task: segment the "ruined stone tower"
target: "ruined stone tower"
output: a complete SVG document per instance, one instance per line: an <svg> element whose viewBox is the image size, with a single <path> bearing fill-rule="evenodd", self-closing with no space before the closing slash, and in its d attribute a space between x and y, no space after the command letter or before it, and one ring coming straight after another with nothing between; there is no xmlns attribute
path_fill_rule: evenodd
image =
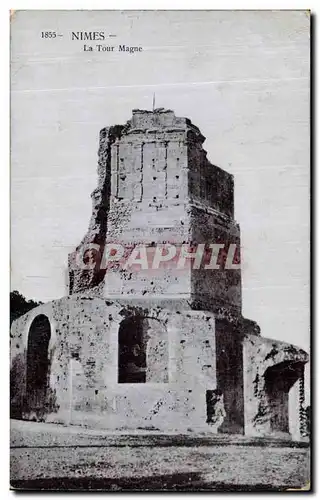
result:
<svg viewBox="0 0 320 500"><path fill-rule="evenodd" d="M15 416L111 429L149 429L165 432L192 432L245 434L251 436L289 436L291 416L288 407L289 390L302 378L307 356L305 352L294 346L262 337L256 322L243 318L241 307L240 230L234 219L233 177L210 163L202 146L205 138L189 119L176 117L173 111L158 109L153 111L134 110L132 118L125 124L102 129L100 135L97 189L92 193L93 209L88 231L79 246L69 257L69 296L38 307L15 322L12 328L12 406ZM196 267L189 255L181 267L169 265L158 269L139 267L135 269L104 265L105 251L110 245L119 245L127 251L140 246L146 249L147 258L153 258L158 246L172 245L181 252L184 247L218 244L224 247L216 268ZM78 255L91 266L79 265Z"/></svg>
<svg viewBox="0 0 320 500"><path fill-rule="evenodd" d="M234 219L233 176L210 163L202 146L205 139L197 127L185 118L177 118L171 110L158 109L153 111L134 110L132 119L124 126L111 127L100 132L99 164L99 185L92 195L94 207L90 228L82 244L90 242L101 244L119 243L128 248L141 244L148 245L152 254L152 247L161 244L174 244L178 253L181 245L223 243L226 253L231 243L240 252L240 236L239 227ZM241 278L240 269L193 269L191 264L184 266L184 272L175 273L172 267L157 273L104 273L98 266L89 279L84 279L85 273L78 273L70 268L70 294L96 286L104 278L104 295L108 297L150 300L175 308L177 301L188 303L191 308L213 311L223 307L235 315L241 314Z"/></svg>

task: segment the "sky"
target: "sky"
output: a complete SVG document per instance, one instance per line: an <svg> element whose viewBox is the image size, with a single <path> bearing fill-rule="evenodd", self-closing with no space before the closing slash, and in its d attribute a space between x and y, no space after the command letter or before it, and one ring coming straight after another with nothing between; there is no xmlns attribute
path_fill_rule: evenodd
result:
<svg viewBox="0 0 320 500"><path fill-rule="evenodd" d="M128 121L134 108L151 109L154 92L157 107L173 109L176 115L190 118L206 138L204 145L210 161L234 175L235 187L235 217L241 228L243 300L243 315L260 323L262 335L296 344L309 350L309 207L310 201L309 98L309 16L303 11L143 11L21 11L14 14L11 25L11 288L30 298L45 302L67 294L67 256L79 243L87 229L91 213L90 194L97 184L97 155L99 131L102 127ZM116 46L113 52L83 51L84 42L71 39L71 33L82 30L104 32L112 37L97 43ZM118 44L142 47L142 51L134 54L117 52ZM41 31L54 31L59 35L54 39L42 38Z"/></svg>

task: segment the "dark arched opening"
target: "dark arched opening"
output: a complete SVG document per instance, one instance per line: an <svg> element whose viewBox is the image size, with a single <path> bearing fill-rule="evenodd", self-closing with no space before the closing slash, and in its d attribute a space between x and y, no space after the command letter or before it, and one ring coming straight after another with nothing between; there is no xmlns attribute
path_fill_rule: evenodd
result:
<svg viewBox="0 0 320 500"><path fill-rule="evenodd" d="M119 383L144 383L146 380L146 351L145 347L146 343L144 336L145 327L143 318L136 316L124 320L121 322L119 330L119 340L118 379Z"/></svg>
<svg viewBox="0 0 320 500"><path fill-rule="evenodd" d="M146 383L146 339L144 334L145 332L145 319L138 316L125 319L121 322L119 330L118 372L118 383Z"/></svg>
<svg viewBox="0 0 320 500"><path fill-rule="evenodd" d="M51 329L49 319L44 315L39 315L34 318L29 330L27 354L26 394L27 404L29 411L42 412L46 403L47 395L49 372L49 356L48 351L51 334Z"/></svg>
<svg viewBox="0 0 320 500"><path fill-rule="evenodd" d="M298 379L303 371L303 363L297 362L288 361L279 363L268 368L264 374L265 380L265 390L267 397L270 415L270 421L271 431L278 432L289 433L289 419L288 396L289 390Z"/></svg>
<svg viewBox="0 0 320 500"><path fill-rule="evenodd" d="M168 338L167 330L163 322L158 319L136 315L125 319L120 324L118 342L118 383L168 383L168 367L169 361Z"/></svg>

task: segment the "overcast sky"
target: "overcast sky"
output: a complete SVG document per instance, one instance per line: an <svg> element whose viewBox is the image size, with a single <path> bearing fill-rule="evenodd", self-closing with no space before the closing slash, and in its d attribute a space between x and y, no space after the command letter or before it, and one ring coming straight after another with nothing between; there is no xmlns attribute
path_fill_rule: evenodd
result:
<svg viewBox="0 0 320 500"><path fill-rule="evenodd" d="M67 293L66 283L67 255L81 240L87 229L91 212L90 194L97 184L96 168L99 131L102 127L128 121L133 108L151 109L154 91L157 106L173 109L177 116L189 117L207 138L204 145L210 161L235 175L235 216L241 226L243 270L243 314L261 324L262 335L297 344L308 350L309 339L309 16L304 12L231 12L181 12L29 11L16 13L12 21L11 167L12 289L17 289L27 297L45 301L61 297ZM115 36L101 43L115 46L114 52L83 52L84 42L71 40L71 31L101 31ZM143 51L137 54L118 53L118 44L142 45ZM50 30L62 35L53 40L41 38L41 32Z"/></svg>

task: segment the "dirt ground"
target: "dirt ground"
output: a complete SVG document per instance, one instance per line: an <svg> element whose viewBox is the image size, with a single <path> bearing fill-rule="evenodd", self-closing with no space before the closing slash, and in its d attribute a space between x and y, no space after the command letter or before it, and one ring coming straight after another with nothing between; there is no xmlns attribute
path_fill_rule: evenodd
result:
<svg viewBox="0 0 320 500"><path fill-rule="evenodd" d="M122 434L110 436L93 431L82 430L82 438L79 429L73 429L46 424L40 424L15 421L11 428L12 437L11 448L11 487L19 489L81 490L136 490L163 491L167 490L184 491L204 490L219 491L256 491L285 490L289 488L303 488L308 484L310 475L309 450L306 443L300 445L292 443L278 445L249 440L242 437L236 439L224 437L209 440L204 437L180 436L157 436L139 434L132 436Z"/></svg>

